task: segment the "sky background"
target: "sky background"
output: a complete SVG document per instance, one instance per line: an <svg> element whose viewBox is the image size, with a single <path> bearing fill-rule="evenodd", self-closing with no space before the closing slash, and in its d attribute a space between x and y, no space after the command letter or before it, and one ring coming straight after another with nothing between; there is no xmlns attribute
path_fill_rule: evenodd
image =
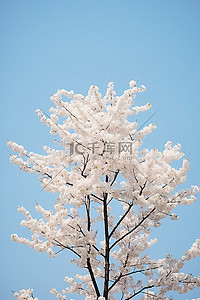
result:
<svg viewBox="0 0 200 300"><path fill-rule="evenodd" d="M200 0L194 0L136 0L103 0L99 1L61 0L6 0L0 2L0 20L1 42L0 52L1 62L0 74L1 90L1 181L1 209L0 288L0 299L5 300L14 299L11 290L16 291L22 288L33 288L39 300L56 299L49 294L49 289L54 287L60 290L65 287L64 275L72 276L78 270L69 264L70 254L65 252L52 259L45 253L39 253L28 247L10 241L10 233L17 233L21 236L29 236L28 231L19 226L22 217L17 211L17 206L22 205L34 213L35 201L47 208L52 207L55 196L41 190L40 184L36 175L21 172L9 162L10 151L6 144L6 140L16 141L30 151L41 153L43 145L56 146L48 129L37 117L35 109L40 108L47 112L51 104L49 97L59 89L65 88L86 95L91 84L98 85L103 95L109 81L113 81L118 95L128 88L129 80L138 80L138 84L145 84L148 91L136 98L136 105L152 102L153 108L147 113L139 115L138 120L140 125L158 109L158 113L152 118L152 122L156 122L157 128L146 140L145 147L162 149L167 140L171 140L175 143L181 143L186 154L190 159L190 170L187 183L183 186L200 185L200 162L199 158L200 148L200 128L199 124L200 114L200 61L199 56ZM181 216L177 222L166 219L163 225L157 232L159 243L152 247L152 257L159 258L170 252L179 259L183 254L199 236L200 220L200 196L193 206L183 206L175 210ZM193 262L188 263L184 271L199 276L200 262L197 257ZM187 295L169 294L174 295L174 299L190 299L200 297L200 288L196 289Z"/></svg>

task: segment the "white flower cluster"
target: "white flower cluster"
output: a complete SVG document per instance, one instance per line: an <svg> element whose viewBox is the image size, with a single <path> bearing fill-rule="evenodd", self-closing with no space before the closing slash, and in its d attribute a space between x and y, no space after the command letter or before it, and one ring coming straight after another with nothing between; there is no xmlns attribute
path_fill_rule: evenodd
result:
<svg viewBox="0 0 200 300"><path fill-rule="evenodd" d="M66 300L66 296L64 296L55 289L51 289L50 293L54 295L56 295L56 297L60 300ZM73 300L72 298L71 300Z"/></svg>
<svg viewBox="0 0 200 300"><path fill-rule="evenodd" d="M198 239L196 239L196 240L188 251L186 251L183 257L184 260L188 260L187 261L192 259L200 255L200 238Z"/></svg>
<svg viewBox="0 0 200 300"><path fill-rule="evenodd" d="M31 300L33 299L38 300L38 298L35 298L33 295L33 289L29 289L27 290L23 289L19 291L19 293L16 292L14 295L14 297L18 300Z"/></svg>
<svg viewBox="0 0 200 300"><path fill-rule="evenodd" d="M60 300L66 300L65 293L69 294L74 293L84 296L86 300L114 300L117 295L129 299L143 292L142 300L156 299L170 300L165 294L173 289L179 293L185 293L199 285L200 278L180 272L186 261L200 255L200 239L198 239L179 261L170 256L157 260L150 259L144 252L156 243L157 239L150 239L151 227L160 227L162 219L168 217L172 220L178 220L178 216L174 210L178 206L192 204L196 199L196 195L199 191L199 187L195 186L184 190L177 191L177 187L185 181L189 170L189 160L185 159L180 144L173 145L171 141L167 142L162 152L157 149L141 149L143 139L157 127L153 124L137 129L138 124L134 116L151 108L150 102L143 106L134 106L134 101L136 94L145 91L145 86L137 87L135 81L130 81L130 87L120 96L116 96L112 82L108 84L108 88L103 98L99 92L98 87L91 86L86 97L72 91L60 90L50 98L55 106L50 108L50 116L38 109L37 113L42 122L48 126L52 135L57 135L59 144L64 149L56 150L44 145L45 156L31 152L27 154L23 147L9 140L8 145L19 154L10 156L11 162L18 165L20 169L30 173L37 172L42 188L46 191L59 194L53 210L47 210L40 205L36 204L36 211L42 215L41 219L37 220L22 206L17 210L25 216L25 220L21 220L21 225L26 227L33 233L32 240L20 237L16 234L11 235L12 240L29 246L39 252L45 251L53 258L61 251L71 251L75 258L71 261L88 272L84 275L75 274L74 278L65 277L67 286L61 293L54 289L50 291ZM175 160L182 160L182 166L178 169L174 168L171 163ZM104 232L98 230L99 222L103 223ZM112 210L113 206L117 212L113 215ZM103 280L103 291L99 288ZM134 121L130 121L131 114ZM64 101L65 96L68 100Z"/></svg>

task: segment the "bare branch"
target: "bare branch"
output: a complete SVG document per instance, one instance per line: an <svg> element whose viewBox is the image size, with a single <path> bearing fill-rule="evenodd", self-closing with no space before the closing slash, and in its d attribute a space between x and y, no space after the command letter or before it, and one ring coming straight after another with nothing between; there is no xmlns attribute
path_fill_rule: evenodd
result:
<svg viewBox="0 0 200 300"><path fill-rule="evenodd" d="M129 276L136 273L140 273L150 270L159 268L161 266L157 266L157 267L148 268L141 270L139 270L133 271L125 274L124 275L121 271L119 275L112 285L110 286L109 291L119 282L121 278Z"/></svg>
<svg viewBox="0 0 200 300"><path fill-rule="evenodd" d="M57 243L59 244L57 245L67 249L71 251L75 254L80 258L81 258L81 255L80 255L73 249L67 245L65 245L55 239L53 240Z"/></svg>
<svg viewBox="0 0 200 300"><path fill-rule="evenodd" d="M119 171L118 169L115 173L115 175L110 185L111 187L113 185L116 180L117 177L119 173Z"/></svg>
<svg viewBox="0 0 200 300"><path fill-rule="evenodd" d="M117 223L114 227L109 235L109 239L110 239L115 231L119 226L124 219L130 211L133 205L134 204L130 204L129 207L122 217L121 217Z"/></svg>
<svg viewBox="0 0 200 300"><path fill-rule="evenodd" d="M89 153L85 159L85 156L83 155L84 160L84 164L83 169L81 172L81 175L86 178L88 176L84 174L84 172L87 166L87 164L89 160Z"/></svg>
<svg viewBox="0 0 200 300"><path fill-rule="evenodd" d="M93 285L97 296L97 300L100 296L100 294L99 290L94 274L90 260L90 257L88 257L87 260L87 266ZM91 225L90 208L90 197L87 195L86 203L85 203L87 218L87 223L88 227L87 228L89 232L91 229ZM89 243L89 248L88 253L89 255L91 250L91 246Z"/></svg>
<svg viewBox="0 0 200 300"><path fill-rule="evenodd" d="M92 192L91 196L97 199L102 202L103 202L103 199L102 199L93 193Z"/></svg>
<svg viewBox="0 0 200 300"><path fill-rule="evenodd" d="M125 299L125 300L129 300L133 298L140 293L146 289L149 289L155 286L151 285L146 287L140 289L140 290L136 292L131 296Z"/></svg>
<svg viewBox="0 0 200 300"><path fill-rule="evenodd" d="M140 226L150 215L154 212L156 208L154 207L139 223L132 229L117 240L111 245L110 250L118 243L122 240L127 236L130 234Z"/></svg>
<svg viewBox="0 0 200 300"><path fill-rule="evenodd" d="M97 300L100 296L100 294L98 286L95 278L94 275L91 265L90 260L90 258L87 258L87 266L92 282L97 296Z"/></svg>

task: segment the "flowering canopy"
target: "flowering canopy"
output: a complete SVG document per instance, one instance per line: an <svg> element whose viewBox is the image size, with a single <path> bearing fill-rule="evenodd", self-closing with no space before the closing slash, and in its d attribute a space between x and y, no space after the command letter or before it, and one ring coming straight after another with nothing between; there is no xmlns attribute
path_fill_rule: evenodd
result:
<svg viewBox="0 0 200 300"><path fill-rule="evenodd" d="M65 293L74 293L85 296L85 300L132 299L140 294L142 300L157 299L170 299L166 296L167 292L173 290L179 293L186 293L195 287L200 285L200 276L196 277L180 272L186 262L200 254L200 239L196 240L190 249L178 260L170 255L158 260L152 259L144 251L152 246L158 240L149 238L151 227L157 227L161 225L161 220L169 216L173 220L178 220L178 215L172 211L180 204L188 205L193 203L196 199L195 194L200 191L197 185L185 190L173 191L185 181L189 168L189 159L183 159L184 154L181 150L181 144L173 145L170 141L166 143L164 151L141 149L143 139L156 128L155 124L150 124L142 128L137 128L137 121L131 122L129 117L151 108L150 102L143 106L134 106L134 99L137 93L145 91L145 86L137 87L135 81L131 81L129 89L120 96L116 96L112 81L108 85L106 95L102 98L97 86L91 86L86 97L73 91L59 90L50 98L55 106L50 108L50 116L38 109L36 111L42 122L50 127L50 134L59 136L59 143L63 148L59 151L44 145L45 155L40 155L32 152L28 153L22 146L10 141L7 144L18 154L10 157L11 162L18 165L20 169L31 173L36 172L39 176L42 188L46 191L60 194L54 204L54 210L47 210L37 203L35 208L44 218L36 221L24 207L17 208L26 218L20 224L30 229L33 234L32 241L12 233L12 240L29 246L40 252L46 251L52 259L56 256L58 247L62 250L71 251L74 255L73 261L79 267L86 270L85 276L76 274L74 278L64 277L68 287L60 293L55 289L51 289L51 294L55 294L59 300L66 299ZM33 290L20 290L14 296L18 299L33 299ZM182 165L178 170L170 165L175 160L182 160Z"/></svg>

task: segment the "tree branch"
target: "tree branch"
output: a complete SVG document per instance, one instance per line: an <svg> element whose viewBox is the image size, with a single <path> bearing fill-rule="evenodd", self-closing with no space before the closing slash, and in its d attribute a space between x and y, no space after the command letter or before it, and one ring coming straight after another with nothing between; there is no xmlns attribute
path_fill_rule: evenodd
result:
<svg viewBox="0 0 200 300"><path fill-rule="evenodd" d="M125 274L121 274L123 273L121 271L119 275L117 278L114 282L109 288L109 292L117 283L118 282L119 282L121 278L137 273L145 272L146 271L159 268L161 266L157 266L157 267L148 268L146 269L133 271Z"/></svg>
<svg viewBox="0 0 200 300"><path fill-rule="evenodd" d="M100 294L98 286L95 278L94 275L91 265L90 260L90 258L87 258L87 266L89 273L91 277L92 282L97 296L97 300L100 296Z"/></svg>
<svg viewBox="0 0 200 300"><path fill-rule="evenodd" d="M141 190L140 191L139 196L141 196L144 189L146 185L147 181L148 180L146 180L143 186L140 186Z"/></svg>
<svg viewBox="0 0 200 300"><path fill-rule="evenodd" d="M131 209L133 205L134 204L130 204L128 209L127 210L117 223L114 227L109 235L109 240L113 234L118 227L124 219Z"/></svg>
<svg viewBox="0 0 200 300"><path fill-rule="evenodd" d="M94 194L92 192L91 196L97 199L102 202L103 202L103 199L102 199Z"/></svg>
<svg viewBox="0 0 200 300"><path fill-rule="evenodd" d="M65 245L55 239L53 240L57 243L59 244L57 245L67 249L71 251L75 254L80 258L81 258L81 254L80 256L75 250L71 248L67 245Z"/></svg>
<svg viewBox="0 0 200 300"><path fill-rule="evenodd" d="M84 160L84 164L83 169L81 172L81 175L86 178L87 176L88 175L84 175L84 172L86 168L87 164L89 160L89 155L88 153L87 158L85 158L84 154L83 156Z"/></svg>
<svg viewBox="0 0 200 300"><path fill-rule="evenodd" d="M105 298L105 300L108 300L108 296L109 288L108 290L109 282L109 271L110 263L109 258L110 254L109 243L109 228L108 219L107 202L108 194L106 193L103 194L104 198L103 205L104 223L105 244L105 273L104 288L103 295ZM108 177L106 174L106 182L109 182Z"/></svg>
<svg viewBox="0 0 200 300"><path fill-rule="evenodd" d="M91 196L92 196L101 201L102 203L103 201L103 199L102 199L96 195L92 193ZM65 183L71 186L73 186L73 184L69 182Z"/></svg>
<svg viewBox="0 0 200 300"><path fill-rule="evenodd" d="M100 296L100 294L99 290L94 274L91 264L90 259L90 257L88 257L87 260L87 266L93 285L97 296L97 300ZM86 204L85 202L86 209L87 219L87 228L89 232L91 230L91 226L90 209L90 198L87 194ZM91 249L91 245L89 244L88 254L90 254Z"/></svg>
<svg viewBox="0 0 200 300"><path fill-rule="evenodd" d="M113 185L119 173L119 171L118 169L115 173L115 175L110 185L111 187Z"/></svg>
<svg viewBox="0 0 200 300"><path fill-rule="evenodd" d="M128 232L122 236L122 237L117 240L111 245L110 250L119 242L134 231L135 230L151 215L156 208L154 207L139 223L132 229Z"/></svg>
<svg viewBox="0 0 200 300"><path fill-rule="evenodd" d="M135 293L131 296L125 299L126 300L130 300L131 299L143 291L143 290L152 288L153 287L155 286L151 285L146 287L145 287L141 289L137 292Z"/></svg>

